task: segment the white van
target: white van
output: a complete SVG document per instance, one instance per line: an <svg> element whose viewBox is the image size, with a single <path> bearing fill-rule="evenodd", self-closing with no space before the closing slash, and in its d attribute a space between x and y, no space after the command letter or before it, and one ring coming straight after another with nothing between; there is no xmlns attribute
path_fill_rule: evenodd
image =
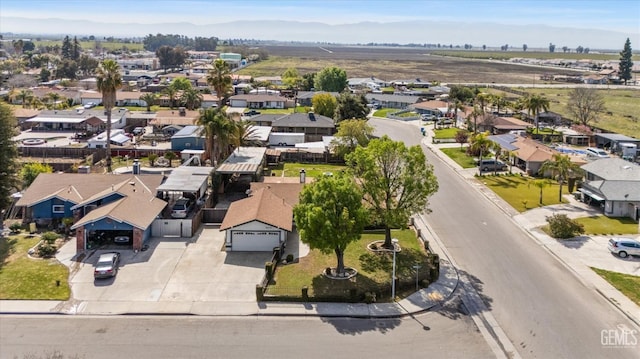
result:
<svg viewBox="0 0 640 359"><path fill-rule="evenodd" d="M586 149L586 156L593 159L608 158L610 157L607 152L602 149L590 147Z"/></svg>

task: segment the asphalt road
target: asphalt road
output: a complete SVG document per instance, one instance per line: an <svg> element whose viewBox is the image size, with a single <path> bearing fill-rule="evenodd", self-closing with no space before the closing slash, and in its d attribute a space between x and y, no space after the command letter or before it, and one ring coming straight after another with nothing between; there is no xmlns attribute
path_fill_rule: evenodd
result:
<svg viewBox="0 0 640 359"><path fill-rule="evenodd" d="M59 351L65 359L76 358L96 359L131 358L141 359L152 358L348 358L489 358L492 354L471 320L454 310L439 313L432 312L415 318L399 320L340 319L291 317L249 317L235 318L213 317L136 317L132 316L112 317L68 316L4 316L0 318L0 358L32 359L50 357L42 355Z"/></svg>
<svg viewBox="0 0 640 359"><path fill-rule="evenodd" d="M586 287L555 258L538 245L506 215L427 149L427 158L433 165L440 184L439 192L430 199L432 212L425 217L461 268L468 276L484 302L523 358L640 358L640 332L636 331L626 344L635 344L613 347L611 342L601 337L603 331L637 330L630 321L593 290ZM422 137L416 127L390 120L372 119L370 123L376 127L376 134L384 133L397 140L401 139L408 145L418 144Z"/></svg>

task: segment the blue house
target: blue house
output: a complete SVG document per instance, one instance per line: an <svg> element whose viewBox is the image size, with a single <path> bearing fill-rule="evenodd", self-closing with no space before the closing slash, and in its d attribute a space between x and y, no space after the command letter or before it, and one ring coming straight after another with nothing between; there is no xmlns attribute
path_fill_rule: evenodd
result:
<svg viewBox="0 0 640 359"><path fill-rule="evenodd" d="M60 223L63 218L72 218L74 223L71 229L76 231L77 251L83 251L103 238L129 237L128 244L134 249L142 249L143 243L151 237L151 223L161 213L168 203L157 197L157 189L164 180L164 176L159 174L141 175L62 174L40 174L16 204L24 207L24 221L37 223L43 225Z"/></svg>
<svg viewBox="0 0 640 359"><path fill-rule="evenodd" d="M171 137L171 151L194 150L204 150L206 138L204 134L204 129L200 126L190 125L192 126L186 126L176 133Z"/></svg>

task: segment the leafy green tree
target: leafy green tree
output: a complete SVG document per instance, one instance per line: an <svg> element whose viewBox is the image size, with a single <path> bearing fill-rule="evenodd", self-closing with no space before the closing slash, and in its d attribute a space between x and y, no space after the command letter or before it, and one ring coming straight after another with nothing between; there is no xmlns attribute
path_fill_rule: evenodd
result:
<svg viewBox="0 0 640 359"><path fill-rule="evenodd" d="M344 91L348 84L346 72L342 69L337 67L326 67L319 72L315 77L314 86L316 91L339 92Z"/></svg>
<svg viewBox="0 0 640 359"><path fill-rule="evenodd" d="M191 81L188 78L184 77L177 77L172 80L169 86L173 88L178 91L184 91L189 90L193 88Z"/></svg>
<svg viewBox="0 0 640 359"><path fill-rule="evenodd" d="M18 153L15 142L11 139L14 135L14 130L17 125L17 121L10 106L3 102L0 102L0 212L6 210L11 202L10 196L16 187L17 179L15 175L17 172L17 161Z"/></svg>
<svg viewBox="0 0 640 359"><path fill-rule="evenodd" d="M592 121L597 121L597 116L605 110L604 98L593 88L575 87L569 94L569 99L567 105L568 110L575 116L577 122L583 125L587 125Z"/></svg>
<svg viewBox="0 0 640 359"><path fill-rule="evenodd" d="M96 71L97 85L98 90L102 93L102 104L104 107L107 117L106 129L107 134L106 163L108 172L112 173L111 142L111 129L112 125L111 120L112 110L115 105L116 97L116 92L122 85L122 80L118 63L111 59L105 59L99 66Z"/></svg>
<svg viewBox="0 0 640 359"><path fill-rule="evenodd" d="M310 72L312 73L307 73L302 76L302 78L301 89L305 91L310 91L314 89L315 83L315 79L316 73L314 72Z"/></svg>
<svg viewBox="0 0 640 359"><path fill-rule="evenodd" d="M558 153L553 155L552 159L544 162L542 164L539 171L543 175L548 172L557 179L559 186L559 194L558 201L562 203L562 192L564 181L569 179L569 178L582 176L582 170L579 165L571 161L568 155Z"/></svg>
<svg viewBox="0 0 640 359"><path fill-rule="evenodd" d="M288 68L281 76L283 84L288 88L291 89L296 89L300 88L303 80L301 76L299 74L297 69L292 67L293 68Z"/></svg>
<svg viewBox="0 0 640 359"><path fill-rule="evenodd" d="M450 87L449 98L451 100L457 100L463 103L469 103L474 98L474 94L471 88L465 86L457 85L453 85Z"/></svg>
<svg viewBox="0 0 640 359"><path fill-rule="evenodd" d="M366 98L362 95L355 95L345 91L340 94L337 98L337 106L333 118L338 122L349 119L366 119L369 111Z"/></svg>
<svg viewBox="0 0 640 359"><path fill-rule="evenodd" d="M565 214L554 214L551 216L547 216L546 219L549 225L550 234L553 238L564 239L571 238L578 234L584 233L584 227L582 224L575 221L571 219Z"/></svg>
<svg viewBox="0 0 640 359"><path fill-rule="evenodd" d="M207 84L213 87L218 98L218 107L221 109L232 89L233 82L232 80L230 67L223 59L216 59L213 63L213 68L208 73L206 78Z"/></svg>
<svg viewBox="0 0 640 359"><path fill-rule="evenodd" d="M47 164L37 163L28 163L23 165L21 170L20 175L22 179L23 188L29 187L40 173L53 173L53 168Z"/></svg>
<svg viewBox="0 0 640 359"><path fill-rule="evenodd" d="M460 144L460 148L462 149L463 144L468 142L469 137L469 133L467 130L461 129L462 130L458 130L455 135L455 141Z"/></svg>
<svg viewBox="0 0 640 359"><path fill-rule="evenodd" d="M536 129L536 133L540 132L539 131L539 115L541 111L548 111L550 104L549 100L543 95L534 94L526 97L525 108L534 116Z"/></svg>
<svg viewBox="0 0 640 359"><path fill-rule="evenodd" d="M79 60L82 49L77 37L74 36L73 43L71 49L71 59L75 60L73 61L77 61Z"/></svg>
<svg viewBox="0 0 640 359"><path fill-rule="evenodd" d="M146 92L139 97L140 100L145 102L147 110L147 112L151 112L151 106L155 105L156 102L158 97L157 94L150 92Z"/></svg>
<svg viewBox="0 0 640 359"><path fill-rule="evenodd" d="M374 128L368 124L366 120L345 120L340 123L334 141L332 142L334 153L342 158L347 154L352 152L359 146L366 147L373 136Z"/></svg>
<svg viewBox="0 0 640 359"><path fill-rule="evenodd" d="M70 39L68 35L63 39L63 41L61 49L61 55L63 59L72 59L72 53L73 49L72 48L73 46Z"/></svg>
<svg viewBox="0 0 640 359"><path fill-rule="evenodd" d="M165 73L170 69L176 68L182 66L187 58L187 55L184 49L180 46L173 47L164 45L158 48L155 52L159 62Z"/></svg>
<svg viewBox="0 0 640 359"><path fill-rule="evenodd" d="M623 49L620 53L619 72L619 78L624 81L625 86L628 81L632 79L632 70L633 66L632 55L632 50L630 40L631 39L627 38Z"/></svg>
<svg viewBox="0 0 640 359"><path fill-rule="evenodd" d="M77 63L78 64L78 68L82 76L90 76L94 72L97 67L99 63L100 62L96 59L88 55L84 54L82 54L79 59Z"/></svg>
<svg viewBox="0 0 640 359"><path fill-rule="evenodd" d="M318 93L320 94L315 94L312 98L313 111L318 114L324 116L332 118L334 114L337 107L337 101L335 97L331 94L327 93Z"/></svg>
<svg viewBox="0 0 640 359"><path fill-rule="evenodd" d="M322 176L309 185L305 186L300 194L300 200L293 210L296 225L300 232L300 239L313 249L317 249L326 254L332 251L336 254L337 263L336 272L339 277L345 272L344 253L349 244L360 239L362 231L367 222L367 212L362 203L362 194L353 180L344 174L339 174L335 176Z"/></svg>
<svg viewBox="0 0 640 359"><path fill-rule="evenodd" d="M169 167L172 167L172 161L176 159L177 157L177 155L172 151L168 151L164 153L163 157L169 161Z"/></svg>
<svg viewBox="0 0 640 359"><path fill-rule="evenodd" d="M67 78L73 80L77 78L78 68L76 61L69 59L63 59L59 65L56 71L56 77L59 79L63 78Z"/></svg>
<svg viewBox="0 0 640 359"><path fill-rule="evenodd" d="M347 154L345 158L350 170L362 187L363 199L376 222L382 224L385 229L385 248L392 248L391 235L391 228L405 227L411 215L425 210L428 204L428 198L438 190L438 183L433 171L432 165L427 164L425 155L419 145L407 148L403 142L392 141L389 137L385 136L379 139L372 140L367 147L357 147L354 152Z"/></svg>

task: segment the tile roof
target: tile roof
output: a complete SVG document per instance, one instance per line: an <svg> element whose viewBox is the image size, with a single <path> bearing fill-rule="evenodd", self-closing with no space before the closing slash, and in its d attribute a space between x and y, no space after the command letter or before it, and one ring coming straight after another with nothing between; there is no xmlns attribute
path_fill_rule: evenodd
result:
<svg viewBox="0 0 640 359"><path fill-rule="evenodd" d="M225 230L254 221L259 221L287 231L292 231L293 223L293 207L282 198L277 196L269 188L262 188L257 190L249 197L232 203L229 208L219 230Z"/></svg>

